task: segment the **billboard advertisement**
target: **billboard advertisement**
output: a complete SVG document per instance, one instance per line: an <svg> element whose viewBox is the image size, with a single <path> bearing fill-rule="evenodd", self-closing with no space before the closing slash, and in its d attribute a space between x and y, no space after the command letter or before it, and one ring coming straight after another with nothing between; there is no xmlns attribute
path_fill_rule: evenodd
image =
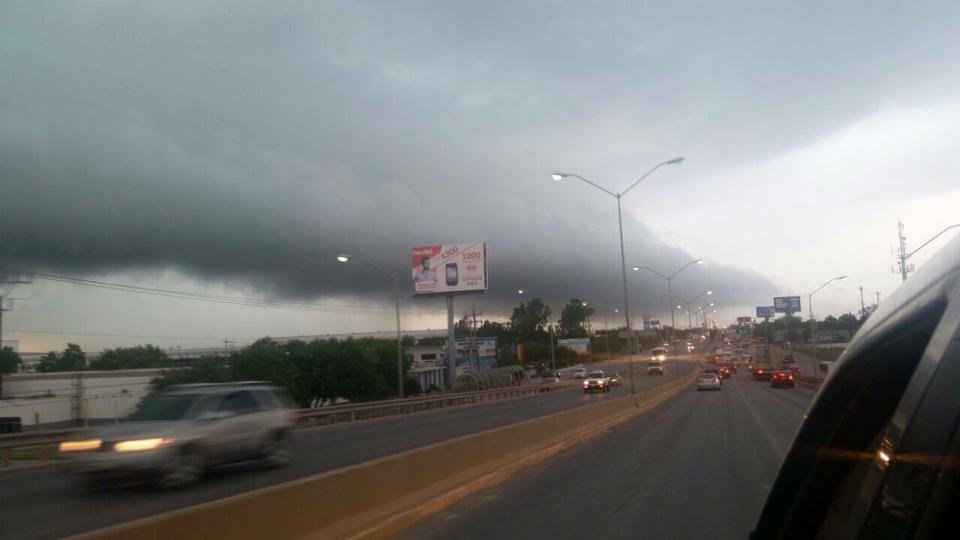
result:
<svg viewBox="0 0 960 540"><path fill-rule="evenodd" d="M756 306L756 318L773 318L775 315L775 306Z"/></svg>
<svg viewBox="0 0 960 540"><path fill-rule="evenodd" d="M752 317L744 316L741 316L737 317L737 322L741 324L744 324L752 322Z"/></svg>
<svg viewBox="0 0 960 540"><path fill-rule="evenodd" d="M496 358L497 354L496 346L497 342L496 337L478 337L476 340L476 348L477 356L483 358ZM467 338L456 338L457 355L458 361L468 358L472 358L473 356L471 339Z"/></svg>
<svg viewBox="0 0 960 540"><path fill-rule="evenodd" d="M590 355L592 351L591 352L590 338L572 338L568 339L558 339L557 341L558 345L572 349L580 356Z"/></svg>
<svg viewBox="0 0 960 540"><path fill-rule="evenodd" d="M428 245L415 247L411 251L413 294L417 296L459 294L484 292L487 288L486 242L468 242L470 243Z"/></svg>
<svg viewBox="0 0 960 540"><path fill-rule="evenodd" d="M789 296L787 297L774 297L774 310L778 313L787 313L785 312L798 313L801 311L800 296Z"/></svg>

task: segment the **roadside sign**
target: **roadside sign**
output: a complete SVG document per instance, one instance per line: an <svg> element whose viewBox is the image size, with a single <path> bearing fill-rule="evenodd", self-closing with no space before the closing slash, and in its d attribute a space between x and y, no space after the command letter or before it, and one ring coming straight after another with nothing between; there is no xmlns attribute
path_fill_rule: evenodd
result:
<svg viewBox="0 0 960 540"><path fill-rule="evenodd" d="M797 313L801 312L801 304L799 296L790 296L786 297L774 297L774 310L778 313Z"/></svg>
<svg viewBox="0 0 960 540"><path fill-rule="evenodd" d="M411 250L411 266L414 296L443 295L484 292L487 288L486 245L483 241L469 243L417 246Z"/></svg>
<svg viewBox="0 0 960 540"><path fill-rule="evenodd" d="M775 306L756 306L756 318L773 318L775 315Z"/></svg>

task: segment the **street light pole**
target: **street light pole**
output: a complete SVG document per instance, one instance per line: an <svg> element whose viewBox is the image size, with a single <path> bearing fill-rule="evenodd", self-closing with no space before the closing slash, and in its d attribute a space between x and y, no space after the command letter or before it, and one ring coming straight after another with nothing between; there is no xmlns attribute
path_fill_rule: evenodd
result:
<svg viewBox="0 0 960 540"><path fill-rule="evenodd" d="M698 259L688 262L671 275L667 276L645 266L634 266L632 270L636 271L645 270L666 280L668 285L668 292L670 305L671 323L671 347L674 351L674 355L676 355L676 348L674 343L675 329L676 331L674 312L674 305L672 289L672 279L690 266L696 264L703 264L703 258Z"/></svg>
<svg viewBox="0 0 960 540"><path fill-rule="evenodd" d="M398 276L371 260L361 256L341 254L336 257L337 261L341 263L346 263L353 259L361 260L382 273L388 277L392 282L394 293L395 306L396 326L397 364L397 372L398 398L402 399L404 396L404 380L402 350L402 342L400 318L400 295L399 280Z"/></svg>
<svg viewBox="0 0 960 540"><path fill-rule="evenodd" d="M678 157L671 160L659 163L653 167L621 193L615 193L579 175L570 173L555 172L551 175L553 180L559 181L567 177L577 178L615 198L617 202L618 219L620 248L625 321L628 335L632 335L626 277L625 254L623 234L621 198L660 167L666 165L680 164L684 157ZM634 350L629 354L630 384L631 395L635 393L633 361Z"/></svg>
<svg viewBox="0 0 960 540"><path fill-rule="evenodd" d="M845 275L841 275L830 279L825 282L819 287L810 293L808 295L808 312L810 321L811 335L811 339L814 343L816 349L819 344L816 334L816 325L814 319L812 308L812 296L817 292L825 287L834 281L846 280L847 276Z"/></svg>

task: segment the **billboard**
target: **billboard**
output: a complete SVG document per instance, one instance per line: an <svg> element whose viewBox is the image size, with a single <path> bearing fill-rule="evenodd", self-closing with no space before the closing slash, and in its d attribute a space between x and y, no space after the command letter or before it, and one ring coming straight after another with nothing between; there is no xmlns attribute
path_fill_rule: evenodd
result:
<svg viewBox="0 0 960 540"><path fill-rule="evenodd" d="M775 315L775 306L756 306L756 318L773 318Z"/></svg>
<svg viewBox="0 0 960 540"><path fill-rule="evenodd" d="M478 337L476 340L476 348L477 356L483 358L496 358L497 354L496 348L497 342L496 337ZM458 363L461 359L473 358L471 338L457 338L456 341Z"/></svg>
<svg viewBox="0 0 960 540"><path fill-rule="evenodd" d="M752 322L753 318L748 316L741 316L737 317L737 322L741 324L749 323Z"/></svg>
<svg viewBox="0 0 960 540"><path fill-rule="evenodd" d="M592 351L591 352L590 338L573 338L569 339L558 339L557 341L558 345L572 349L580 356L590 355Z"/></svg>
<svg viewBox="0 0 960 540"><path fill-rule="evenodd" d="M485 241L453 244L417 246L411 250L413 292L414 296L442 295L484 292L487 288L486 247Z"/></svg>
<svg viewBox="0 0 960 540"><path fill-rule="evenodd" d="M799 313L801 310L800 296L790 296L788 297L774 297L774 310L778 313L785 313L789 311L791 313Z"/></svg>

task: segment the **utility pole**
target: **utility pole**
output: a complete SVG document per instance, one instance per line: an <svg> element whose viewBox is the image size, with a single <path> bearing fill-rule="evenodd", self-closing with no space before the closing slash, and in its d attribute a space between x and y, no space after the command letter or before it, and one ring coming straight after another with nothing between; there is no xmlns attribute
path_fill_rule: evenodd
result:
<svg viewBox="0 0 960 540"><path fill-rule="evenodd" d="M235 342L232 340L230 340L226 338L223 340L224 346L224 358L228 358L229 356L230 350L230 346Z"/></svg>
<svg viewBox="0 0 960 540"><path fill-rule="evenodd" d="M480 370L479 361L478 336L477 323L477 317L478 313L474 308L472 311L472 327L470 340L471 354L474 360L475 366L478 371Z"/></svg>
<svg viewBox="0 0 960 540"><path fill-rule="evenodd" d="M876 300L878 306L880 302L880 291L876 291L875 293L876 295Z"/></svg>
<svg viewBox="0 0 960 540"><path fill-rule="evenodd" d="M864 299L863 292L863 286L858 287L860 291L861 307L861 318L864 318L866 315Z"/></svg>
<svg viewBox="0 0 960 540"><path fill-rule="evenodd" d="M8 274L0 272L0 285L7 285L14 286L18 284L29 284L33 282L29 276L25 274ZM4 308L3 300L3 296L0 294L0 348L2 348L3 326L2 327L3 312L12 310L8 308Z"/></svg>
<svg viewBox="0 0 960 540"><path fill-rule="evenodd" d="M908 256L906 244L906 239L904 235L904 226L902 222L898 222L898 241L899 245L897 255L898 255L900 272L902 276L902 281L906 282L907 278L908 270L906 261Z"/></svg>

